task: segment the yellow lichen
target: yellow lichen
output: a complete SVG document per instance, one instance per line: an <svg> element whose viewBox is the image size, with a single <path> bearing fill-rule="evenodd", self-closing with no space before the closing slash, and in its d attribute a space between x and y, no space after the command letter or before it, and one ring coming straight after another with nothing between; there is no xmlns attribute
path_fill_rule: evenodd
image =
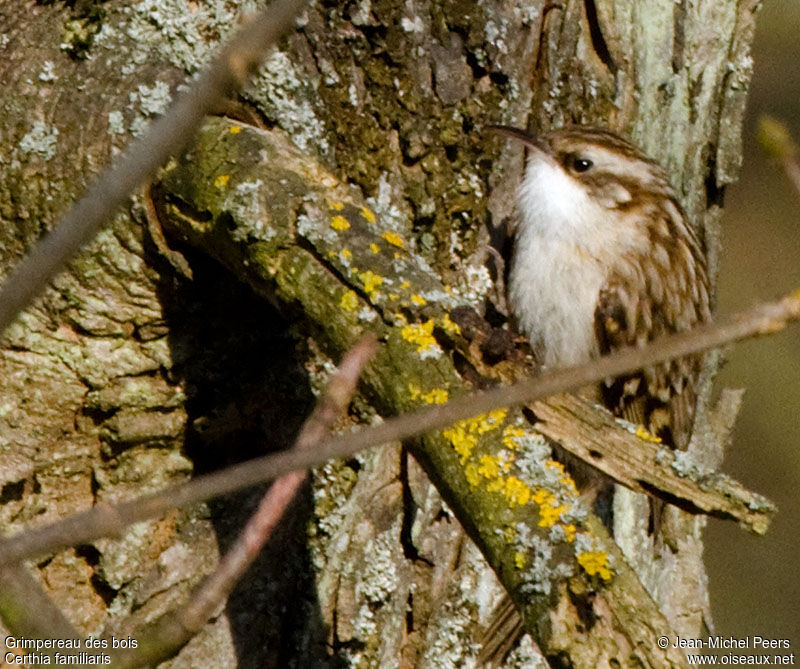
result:
<svg viewBox="0 0 800 669"><path fill-rule="evenodd" d="M390 231L386 231L380 236L390 244L400 248L405 248L405 243L402 237L394 232Z"/></svg>
<svg viewBox="0 0 800 669"><path fill-rule="evenodd" d="M534 494L533 499L534 502L540 505L551 500L555 499L555 496L549 491L543 488L539 488Z"/></svg>
<svg viewBox="0 0 800 669"><path fill-rule="evenodd" d="M223 174L217 176L214 181L214 186L217 188L221 188L225 187L228 183L230 179L230 174Z"/></svg>
<svg viewBox="0 0 800 669"><path fill-rule="evenodd" d="M416 305L418 306L422 306L426 304L427 304L427 300L423 297L419 295L415 294L410 297L411 302Z"/></svg>
<svg viewBox="0 0 800 669"><path fill-rule="evenodd" d="M419 387L412 383L409 383L409 390L412 400L415 401L420 400L428 404L441 404L446 403L449 397L449 394L447 390L443 388L435 388L427 392L423 392Z"/></svg>
<svg viewBox="0 0 800 669"><path fill-rule="evenodd" d="M478 473L478 466L474 463L468 463L465 467L464 471L466 480L470 486L475 487L480 483L480 476Z"/></svg>
<svg viewBox="0 0 800 669"><path fill-rule="evenodd" d="M340 302L340 306L343 310L347 312L351 312L355 310L358 306L358 298L355 292L351 290L347 290L342 296Z"/></svg>
<svg viewBox="0 0 800 669"><path fill-rule="evenodd" d="M561 505L544 504L539 508L540 518L538 525L541 527L548 528L553 527L560 519L563 513L567 511L568 507Z"/></svg>
<svg viewBox="0 0 800 669"><path fill-rule="evenodd" d="M408 325L402 328L401 335L406 341L416 345L419 353L435 348L439 349L435 339L432 335L434 326L433 320L429 320L422 323Z"/></svg>
<svg viewBox="0 0 800 669"><path fill-rule="evenodd" d="M480 463L478 467L478 473L486 479L499 477L500 472L500 468L498 460L495 456L485 454L480 457Z"/></svg>
<svg viewBox="0 0 800 669"><path fill-rule="evenodd" d="M486 485L486 489L488 492L499 493L503 492L505 485L505 480L500 477L496 477L498 478L489 479Z"/></svg>
<svg viewBox="0 0 800 669"><path fill-rule="evenodd" d="M465 427L464 420L443 431L443 435L450 443L461 459L461 463L464 464L471 454L472 451L477 444L477 435L470 433Z"/></svg>
<svg viewBox="0 0 800 669"><path fill-rule="evenodd" d="M338 202L334 202L330 205L333 210L337 211L341 211L344 207L344 203L340 202L336 201Z"/></svg>
<svg viewBox="0 0 800 669"><path fill-rule="evenodd" d="M566 524L562 526L562 528L566 536L566 540L570 543L574 541L576 533L576 526L573 524Z"/></svg>
<svg viewBox="0 0 800 669"><path fill-rule="evenodd" d="M527 560L525 553L521 551L516 551L514 554L514 563L516 568L521 570L526 566Z"/></svg>
<svg viewBox="0 0 800 669"><path fill-rule="evenodd" d="M479 425L479 434L482 434L491 430L495 429L500 426L507 416L508 410L504 408L500 408L492 411L485 415L477 417L481 419Z"/></svg>
<svg viewBox="0 0 800 669"><path fill-rule="evenodd" d="M376 220L375 214L370 210L366 207L362 207L360 211L362 217L370 223L374 223Z"/></svg>
<svg viewBox="0 0 800 669"><path fill-rule="evenodd" d="M568 489L569 494L575 497L579 495L576 484L574 480L569 474L566 474L558 480Z"/></svg>
<svg viewBox="0 0 800 669"><path fill-rule="evenodd" d="M357 274L360 280L361 280L365 291L370 298L373 300L377 292L377 288L383 283L384 279L380 275L376 274L370 270L366 270L365 272Z"/></svg>
<svg viewBox="0 0 800 669"><path fill-rule="evenodd" d="M602 579L606 581L610 580L613 574L608 562L608 556L606 552L598 550L599 551L588 551L582 552L577 555L577 560L580 565L589 576L597 575Z"/></svg>
<svg viewBox="0 0 800 669"><path fill-rule="evenodd" d="M238 125L233 125L229 130L230 134L238 134L242 131L242 126Z"/></svg>
<svg viewBox="0 0 800 669"><path fill-rule="evenodd" d="M531 498L540 506L539 510L540 518L538 526L548 528L553 527L560 519L562 514L568 511L568 507L564 505L560 505L555 495L547 489L538 488Z"/></svg>
<svg viewBox="0 0 800 669"><path fill-rule="evenodd" d="M492 412L457 422L449 428L445 429L442 434L450 443L454 449L461 457L461 463L464 464L470 456L478 441L478 437L491 430L498 428L507 414L507 409L500 409ZM491 491L501 491L504 485L503 479L498 477L499 469L507 470L508 466L495 457L493 461L497 464L489 464L493 456L483 455L481 459L481 464L476 469L474 473L490 479L490 483L486 488ZM491 474L494 470L497 474Z"/></svg>
<svg viewBox="0 0 800 669"><path fill-rule="evenodd" d="M350 224L347 219L342 216L336 215L331 220L331 226L334 230L341 231L346 230L350 228Z"/></svg>
<svg viewBox="0 0 800 669"><path fill-rule="evenodd" d="M505 481L505 486L503 492L504 496L508 499L510 506L520 505L521 506L527 504L531 497L531 488L521 480L514 476L509 476Z"/></svg>
<svg viewBox="0 0 800 669"><path fill-rule="evenodd" d="M378 254L380 250L379 246L376 243L372 242L369 246L370 249L373 254Z"/></svg>
<svg viewBox="0 0 800 669"><path fill-rule="evenodd" d="M549 459L544 463L547 468L554 469L558 471L563 475L565 471L563 464L557 461Z"/></svg>
<svg viewBox="0 0 800 669"><path fill-rule="evenodd" d="M517 439L525 436L525 430L518 426L509 424L504 428L503 433L502 441L505 447L513 451L517 451L521 448Z"/></svg>
<svg viewBox="0 0 800 669"><path fill-rule="evenodd" d="M410 281L406 279L405 279L401 282L400 287L400 289L404 290L408 289L411 285Z"/></svg>
<svg viewBox="0 0 800 669"><path fill-rule="evenodd" d="M340 257L344 260L350 260L352 257L352 253L349 249L345 248L343 248L339 253Z"/></svg>
<svg viewBox="0 0 800 669"><path fill-rule="evenodd" d="M635 434L638 438L651 443L655 443L659 444L662 443L662 439L648 431L643 425L638 425L636 428Z"/></svg>
<svg viewBox="0 0 800 669"><path fill-rule="evenodd" d="M456 335L461 334L460 326L456 323L451 320L449 314L445 314L442 319L441 326L445 332Z"/></svg>

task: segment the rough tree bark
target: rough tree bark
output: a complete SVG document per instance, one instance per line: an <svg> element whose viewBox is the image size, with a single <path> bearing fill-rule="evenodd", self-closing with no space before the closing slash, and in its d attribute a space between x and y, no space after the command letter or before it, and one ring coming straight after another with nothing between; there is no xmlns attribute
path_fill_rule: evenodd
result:
<svg viewBox="0 0 800 669"><path fill-rule="evenodd" d="M267 127L283 129L265 134L222 120L207 125L195 155L170 166L156 190L166 225L204 251L187 250L195 280L179 278L145 235L138 201L115 221L5 336L0 371L0 517L7 532L41 523L100 501L126 498L289 442L334 358L360 329L377 320L388 343L420 353L431 334L402 328L432 322L445 331L444 311L458 304L503 309L485 266L490 231L508 220L522 153L480 141L480 125L490 121L541 128L573 121L606 125L629 135L668 167L691 218L708 241L714 270L719 244L718 218L725 186L733 180L740 160L740 128L750 71L749 48L757 2L618 2L394 2L316 3L305 14L301 28L275 52L245 96ZM416 462L395 446L321 467L301 505L226 607L175 659L170 666L315 666L340 656L359 666L461 665L474 655L474 635L500 592L492 573ZM0 6L1 137L0 250L5 272L72 200L80 189L151 116L162 112L172 90L198 69L236 20L237 2L147 1L32 5L16 1ZM125 536L43 557L33 568L45 588L82 633L109 631L123 637L176 605L211 567L259 493L250 492L133 527ZM680 544L656 557L641 536L641 499L621 490L615 503L617 540L674 629L696 637L708 617L700 534L704 519L674 512ZM432 389L464 387L449 357L416 356L380 356L351 415L353 423L435 399ZM704 409L693 455L710 467L720 459L714 413ZM540 640L551 657L589 631L557 626L571 618L555 614ZM230 155L266 162L272 169L238 178ZM603 649L603 658L633 658L633 650ZM356 234L378 217L369 245ZM573 653L575 666L594 666L597 658ZM374 250L376 266L353 265ZM398 263L416 277L404 287ZM442 286L451 286L450 297L434 302ZM224 141L255 138L229 149Z"/></svg>

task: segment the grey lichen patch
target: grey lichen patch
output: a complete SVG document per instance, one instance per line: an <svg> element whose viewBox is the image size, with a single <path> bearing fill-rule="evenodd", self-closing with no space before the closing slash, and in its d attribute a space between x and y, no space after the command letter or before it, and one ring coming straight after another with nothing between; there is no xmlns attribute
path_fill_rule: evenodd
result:
<svg viewBox="0 0 800 669"><path fill-rule="evenodd" d="M377 191L374 196L367 198L367 204L372 207L381 219L381 223L391 229L402 232L410 233L412 226L412 218L407 208L403 208L396 200L396 189L390 183L388 174L384 172L379 176Z"/></svg>
<svg viewBox="0 0 800 669"><path fill-rule="evenodd" d="M528 485L533 488L541 486L557 489L561 487L560 479L563 475L563 471L554 467L547 466L552 457L552 448L544 437L528 428L523 428L524 424L519 427L526 429L523 435L510 437L518 449L515 461L520 473L520 478Z"/></svg>
<svg viewBox="0 0 800 669"><path fill-rule="evenodd" d="M329 157L331 149L325 131L324 113L317 111L319 80L300 69L292 58L284 51L274 51L265 61L254 80L245 92L246 96L255 102L268 118L277 123L289 133L294 143L301 149L323 157Z"/></svg>
<svg viewBox="0 0 800 669"><path fill-rule="evenodd" d="M56 152L57 140L59 132L55 126L46 124L42 121L35 121L30 129L22 138L19 143L19 148L22 153L35 155L44 160L48 161L53 158Z"/></svg>
<svg viewBox="0 0 800 669"><path fill-rule="evenodd" d="M142 570L142 563L147 561L146 548L147 540L155 529L158 521L144 521L130 526L121 538L112 540L108 539L100 539L94 543L102 555L97 568L99 576L112 588L118 590L140 574Z"/></svg>
<svg viewBox="0 0 800 669"><path fill-rule="evenodd" d="M153 86L139 85L137 91L130 94L129 98L132 104L138 103L142 114L146 116L152 116L162 114L166 110L171 98L169 86L166 82L160 81L156 81Z"/></svg>
<svg viewBox="0 0 800 669"><path fill-rule="evenodd" d="M151 86L139 85L136 91L132 91L129 95L129 99L132 108L136 109L136 114L130 124L130 131L136 137L143 133L152 117L163 114L168 107L171 100L170 86L164 81L157 81Z"/></svg>
<svg viewBox="0 0 800 669"><path fill-rule="evenodd" d="M524 522L516 525L516 533L513 543L514 549L527 556L529 563L522 572L522 582L520 586L521 591L530 594L548 595L555 580L556 574L550 563L553 557L553 549L551 544L537 535L532 533L531 529Z"/></svg>
<svg viewBox="0 0 800 669"><path fill-rule="evenodd" d="M673 459L671 463L672 468L679 476L697 479L705 474L710 473L697 459L693 457L689 451L675 451Z"/></svg>
<svg viewBox="0 0 800 669"><path fill-rule="evenodd" d="M507 669L549 669L551 665L547 662L542 653L533 641L530 635L525 634L520 641L517 647L513 649L506 659L503 666Z"/></svg>
<svg viewBox="0 0 800 669"><path fill-rule="evenodd" d="M461 304L470 304L474 306L480 305L485 297L494 289L494 283L488 270L484 265L475 265L468 263L464 263L460 271L456 275L456 281L452 287L454 295Z"/></svg>
<svg viewBox="0 0 800 669"><path fill-rule="evenodd" d="M442 668L470 666L470 659L480 650L475 640L475 629L476 617L482 621L487 620L502 589L496 577L475 545L467 542L460 560L461 566L452 581L443 605L435 610L434 614L425 631L426 640L422 666Z"/></svg>
<svg viewBox="0 0 800 669"><path fill-rule="evenodd" d="M108 607L108 618L102 631L124 638L133 629L172 611L185 602L188 590L215 567L218 557L218 549L213 529L209 521L197 518L197 512L204 512L200 508L190 515L175 511L160 520L137 524L128 529L122 538L113 540L102 539L94 543L101 556L95 568L94 578L113 592L113 598ZM230 657L230 640L221 635L214 639L216 647L203 657L217 660L221 657ZM196 658L187 665L183 651L173 666L198 666ZM193 645L209 643L205 631L192 640Z"/></svg>
<svg viewBox="0 0 800 669"><path fill-rule="evenodd" d="M98 578L118 593L111 607L113 612L119 614L130 613L131 607L138 607L153 599L160 600L171 586L183 582L195 582L214 567L217 555L216 544L207 522L185 517L181 512L174 512L162 520L141 522L130 526L120 539L100 539L94 543L101 555L96 569ZM190 533L194 546L189 545L175 535L185 528ZM168 602L161 602L160 606L168 606Z"/></svg>
<svg viewBox="0 0 800 669"><path fill-rule="evenodd" d="M225 202L231 213L240 224L231 236L234 241L243 242L249 239L270 242L274 240L279 233L272 221L266 214L268 210L263 204L262 200L277 189L267 188L261 179L257 178L251 181L244 181L227 190ZM284 178L284 186L289 184ZM278 191L282 190L278 187Z"/></svg>
<svg viewBox="0 0 800 669"><path fill-rule="evenodd" d="M461 602L448 599L444 605L442 615L430 631L428 637L430 642L425 644L425 653L423 657L423 666L440 669L462 666L473 651L470 636L473 623L471 612L469 607L457 605Z"/></svg>
<svg viewBox="0 0 800 669"><path fill-rule="evenodd" d="M235 29L240 11L252 7L252 3L238 3L231 0L214 0L198 4L184 0L144 0L133 4L124 32L139 44L159 44L159 55L166 58L173 64L191 74L197 72L209 59L220 42Z"/></svg>
<svg viewBox="0 0 800 669"><path fill-rule="evenodd" d="M127 131L124 124L124 116L122 112L118 110L115 110L108 113L108 132L113 135L121 135L126 133Z"/></svg>
<svg viewBox="0 0 800 669"><path fill-rule="evenodd" d="M370 557L356 575L355 596L358 609L352 625L356 638L370 644L381 645L381 635L391 634L393 630L388 630L381 625L387 622L381 614L381 609L388 605L398 591L399 579L398 565L403 559L399 541L400 525L398 521L393 527L369 540L364 548L364 555ZM392 622L397 623L397 618L391 618Z"/></svg>
<svg viewBox="0 0 800 669"><path fill-rule="evenodd" d="M364 598L369 604L380 604L386 602L397 589L399 575L397 567L399 545L398 541L399 531L399 526L392 528L370 540L365 549L365 553L371 556L371 560L366 566L356 587L357 595Z"/></svg>
<svg viewBox="0 0 800 669"><path fill-rule="evenodd" d="M332 461L314 470L313 485L314 512L315 521L308 530L312 552L316 568L322 570L329 541L336 533L344 521L347 507L346 503L352 490L358 479L357 472L342 461Z"/></svg>

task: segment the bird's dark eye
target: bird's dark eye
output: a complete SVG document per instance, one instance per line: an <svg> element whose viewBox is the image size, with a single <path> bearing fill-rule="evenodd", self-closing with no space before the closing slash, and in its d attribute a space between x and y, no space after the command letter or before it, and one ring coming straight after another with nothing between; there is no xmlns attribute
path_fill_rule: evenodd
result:
<svg viewBox="0 0 800 669"><path fill-rule="evenodd" d="M593 161L587 158L575 155L568 156L567 165L579 174L587 171L593 167Z"/></svg>

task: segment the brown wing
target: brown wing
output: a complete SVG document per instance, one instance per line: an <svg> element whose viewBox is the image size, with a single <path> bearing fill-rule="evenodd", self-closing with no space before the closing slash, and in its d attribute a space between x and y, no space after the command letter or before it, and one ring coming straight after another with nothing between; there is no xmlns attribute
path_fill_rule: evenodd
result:
<svg viewBox="0 0 800 669"><path fill-rule="evenodd" d="M708 283L703 256L694 239L663 235L657 241L652 254L634 261L621 263L600 292L595 315L595 331L600 355L628 346L640 346L660 336L689 329L710 318ZM646 369L639 373L608 380L602 387L605 403L612 412L636 424L642 424L672 448L686 449L693 425L696 400L696 384L703 358L694 356L680 359Z"/></svg>

